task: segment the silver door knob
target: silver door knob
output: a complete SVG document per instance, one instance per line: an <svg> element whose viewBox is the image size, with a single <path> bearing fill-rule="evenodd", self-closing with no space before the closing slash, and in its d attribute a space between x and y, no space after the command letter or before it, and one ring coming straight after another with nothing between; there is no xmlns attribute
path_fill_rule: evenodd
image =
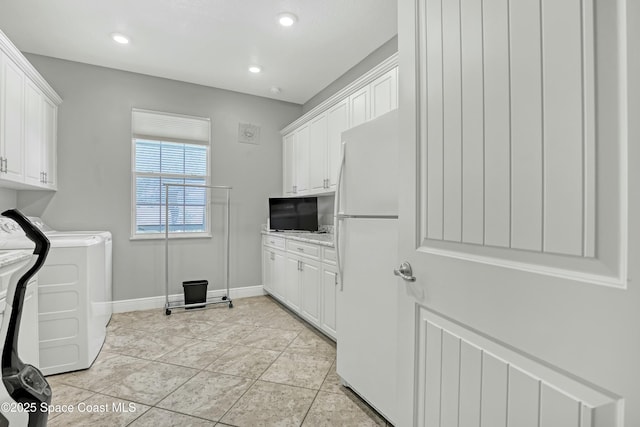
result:
<svg viewBox="0 0 640 427"><path fill-rule="evenodd" d="M394 275L401 277L403 280L411 282L415 282L416 278L413 276L412 269L411 265L407 262L403 262L398 269L394 269Z"/></svg>

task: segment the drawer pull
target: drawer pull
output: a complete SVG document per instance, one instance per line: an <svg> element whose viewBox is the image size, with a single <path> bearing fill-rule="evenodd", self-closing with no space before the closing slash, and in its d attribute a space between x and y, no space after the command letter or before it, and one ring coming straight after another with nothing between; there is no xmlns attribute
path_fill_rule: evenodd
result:
<svg viewBox="0 0 640 427"><path fill-rule="evenodd" d="M300 247L297 247L297 250L303 252L304 252L304 248Z"/></svg>

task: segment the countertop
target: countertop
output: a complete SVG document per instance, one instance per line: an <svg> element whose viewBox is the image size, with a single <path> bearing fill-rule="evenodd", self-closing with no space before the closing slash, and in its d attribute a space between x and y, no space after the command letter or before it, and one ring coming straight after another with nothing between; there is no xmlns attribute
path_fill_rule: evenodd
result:
<svg viewBox="0 0 640 427"><path fill-rule="evenodd" d="M330 247L334 247L334 233L315 233L293 232L274 232L263 230L262 233L264 235L268 235L278 237L283 237L288 239L300 241L324 246Z"/></svg>

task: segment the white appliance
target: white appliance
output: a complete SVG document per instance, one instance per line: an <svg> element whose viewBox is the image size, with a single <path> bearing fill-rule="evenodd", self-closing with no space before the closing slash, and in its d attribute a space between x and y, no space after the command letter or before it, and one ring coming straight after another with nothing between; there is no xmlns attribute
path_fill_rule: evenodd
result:
<svg viewBox="0 0 640 427"><path fill-rule="evenodd" d="M393 273L397 256L398 222L398 152L398 115L396 110L342 133L343 151L335 202L336 217L335 232L341 283L337 304L337 373L344 384L353 390L392 423L396 421L396 364L395 343L397 315L396 298L396 278Z"/></svg>
<svg viewBox="0 0 640 427"><path fill-rule="evenodd" d="M52 234L47 236L51 243L51 249L44 265L38 275L38 323L39 345L39 367L44 375L74 371L90 367L100 351L106 336L106 328L104 315L105 273L104 240L96 235L60 235ZM0 249L32 249L34 245L24 234L21 228L12 219L0 218Z"/></svg>
<svg viewBox="0 0 640 427"><path fill-rule="evenodd" d="M80 235L99 236L104 242L104 270L105 274L104 283L104 293L99 296L100 300L104 302L101 309L103 312L105 326L109 323L112 315L112 303L113 299L112 290L112 234L108 231L64 231L54 230L39 217L28 217L28 219L48 237L59 236L76 236Z"/></svg>

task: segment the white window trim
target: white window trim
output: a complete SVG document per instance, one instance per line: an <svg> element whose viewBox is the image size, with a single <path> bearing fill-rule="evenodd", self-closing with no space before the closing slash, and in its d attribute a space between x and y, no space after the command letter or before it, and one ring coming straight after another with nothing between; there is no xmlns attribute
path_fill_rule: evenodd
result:
<svg viewBox="0 0 640 427"><path fill-rule="evenodd" d="M136 177L139 175L145 175L146 173L137 174L135 161L136 157L136 140L141 139L164 142L169 142L193 144L195 141L184 140L179 138L164 138L157 136L152 136L136 135L132 127L131 132L131 175L130 179L131 183L130 216L130 240L164 240L166 236L164 232L156 233L136 233ZM206 227L204 232L189 232L169 233L169 239L192 239L213 238L211 230L212 222L212 213L210 203L210 196L207 194L207 201L205 209ZM210 185L211 179L210 161L211 147L210 127L209 129L209 140L206 144L200 143L200 145L206 146L206 167L207 173L205 181L205 185ZM168 116L180 117L210 121L210 119L201 117L182 115L172 113L158 112L147 110L133 109L132 114L137 111L152 112ZM170 176L173 174L160 174L160 176ZM193 178L202 179L201 175ZM149 176L156 176L159 174L149 174ZM185 175L179 177L189 178ZM163 186L162 191L166 191ZM160 205L164 208L165 205Z"/></svg>

